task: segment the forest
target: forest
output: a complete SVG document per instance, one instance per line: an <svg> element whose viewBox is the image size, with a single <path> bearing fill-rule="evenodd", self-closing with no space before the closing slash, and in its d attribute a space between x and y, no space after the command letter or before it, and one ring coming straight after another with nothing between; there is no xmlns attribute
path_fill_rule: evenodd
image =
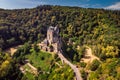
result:
<svg viewBox="0 0 120 80"><path fill-rule="evenodd" d="M18 58L11 58L9 54L4 53L4 49L5 50L13 46L14 46L26 43L32 44L41 42L46 36L47 28L50 26L55 26L57 25L60 29L60 36L62 37L62 41L64 45L63 50L66 54L66 56L69 60L75 64L80 64L85 65L85 63L80 63L81 58L84 57L86 46L89 46L92 50L93 54L98 57L100 61L95 60L90 64L88 64L88 68L91 72L89 72L89 76L85 69L87 66L83 66L83 71L81 71L83 74L84 79L93 80L93 79L98 80L119 80L120 78L120 58L119 60L120 54L120 11L118 10L107 10L101 9L83 8L77 7L59 6L43 5L35 8L27 9L20 9L8 10L0 9L0 72L2 72L0 75L0 79L6 78L5 79L5 80L9 80L10 79L15 80L20 78L24 74L20 73L20 72L18 68L19 64L16 62L21 62L21 61L24 57L25 56L20 56L20 54L24 55L23 54L30 53L29 50L22 54L23 53L19 52L16 53L19 53L13 56ZM22 47L27 50L30 47ZM50 76L48 76L52 79L54 77ZM81 48L77 49L78 45ZM55 75L53 70L52 74ZM21 80L25 80L27 79L23 79ZM12 73L15 72L14 74Z"/></svg>

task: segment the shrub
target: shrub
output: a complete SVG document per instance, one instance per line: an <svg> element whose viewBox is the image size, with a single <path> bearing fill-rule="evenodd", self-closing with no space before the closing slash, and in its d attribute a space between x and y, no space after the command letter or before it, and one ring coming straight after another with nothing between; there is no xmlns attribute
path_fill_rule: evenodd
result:
<svg viewBox="0 0 120 80"><path fill-rule="evenodd" d="M80 62L80 66L84 68L86 67L86 63L84 62Z"/></svg>
<svg viewBox="0 0 120 80"><path fill-rule="evenodd" d="M96 58L95 61L94 59L90 65L90 70L93 71L94 71L99 67L100 63Z"/></svg>

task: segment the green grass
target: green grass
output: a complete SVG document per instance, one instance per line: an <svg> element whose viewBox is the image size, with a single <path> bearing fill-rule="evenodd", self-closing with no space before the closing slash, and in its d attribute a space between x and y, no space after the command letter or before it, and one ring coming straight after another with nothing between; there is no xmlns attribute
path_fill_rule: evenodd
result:
<svg viewBox="0 0 120 80"><path fill-rule="evenodd" d="M31 61L32 61L33 64L32 65L37 68L39 67L44 71L48 71L50 66L50 64L53 59L52 55L50 53L46 52L41 52L43 51L36 52L32 49L31 48L31 53L27 55L26 54L26 58L27 58Z"/></svg>
<svg viewBox="0 0 120 80"><path fill-rule="evenodd" d="M28 78L27 79L31 80L35 80L35 76L31 73L28 72L24 75Z"/></svg>
<svg viewBox="0 0 120 80"><path fill-rule="evenodd" d="M37 68L38 67L40 67L43 72L50 72L50 74L46 73L45 74L43 73L38 74L38 75L39 76L35 76L35 75L28 72L24 75L28 80L35 80L36 77L39 79L37 80L73 80L74 75L72 69L67 65L62 66L64 65L62 64L60 59L58 58L54 59L54 58L50 53L41 51L37 52L34 51L34 49L31 49L29 54L25 55L25 57L29 59L31 63L32 60L32 65ZM62 67L62 68L56 64L55 63L55 62L59 63ZM25 68L29 69L28 65L27 67L26 65ZM51 67L50 69L51 65L53 65L52 68Z"/></svg>

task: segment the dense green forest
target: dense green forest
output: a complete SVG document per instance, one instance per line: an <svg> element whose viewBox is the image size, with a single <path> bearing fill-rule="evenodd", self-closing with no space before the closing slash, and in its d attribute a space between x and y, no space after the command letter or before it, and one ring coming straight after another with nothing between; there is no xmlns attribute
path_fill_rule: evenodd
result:
<svg viewBox="0 0 120 80"><path fill-rule="evenodd" d="M30 44L36 42L41 42L46 36L46 32L48 27L50 26L54 26L58 25L60 29L60 35L62 39L64 45L63 49L67 56L67 58L76 64L80 62L81 59L84 55L86 46L89 46L92 50L93 54L100 58L100 62L96 60L97 61L92 61L94 62L89 65L90 67L93 63L95 67L91 67L89 68L91 71L88 77L84 70L82 71L83 75L83 76L86 80L86 76L89 80L97 79L106 80L106 79L111 80L119 80L120 78L120 58L119 60L120 54L120 11L115 10L93 9L89 9L76 7L58 6L42 5L44 6L39 6L35 8L29 9L22 9L8 10L0 9L0 50L1 54L0 59L1 59L0 64L0 71L3 71L3 74L0 75L0 78L6 77L7 78L12 78L16 75L19 75L16 79L23 75L18 71L14 71L12 70L17 70L18 65L17 62L25 58L23 56L15 55L19 58L13 59L8 55L1 52L8 48L9 48L16 45L23 44L27 42ZM10 75L12 71L17 73L10 76ZM77 49L78 45L81 48ZM11 65L15 65L12 68ZM54 71L50 73L54 73ZM14 68L15 66L15 69L11 69ZM10 67L5 67L8 66Z"/></svg>

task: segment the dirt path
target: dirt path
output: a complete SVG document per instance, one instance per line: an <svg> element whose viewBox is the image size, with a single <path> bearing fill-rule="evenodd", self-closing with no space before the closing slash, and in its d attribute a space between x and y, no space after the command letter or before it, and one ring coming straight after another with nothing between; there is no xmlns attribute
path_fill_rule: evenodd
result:
<svg viewBox="0 0 120 80"><path fill-rule="evenodd" d="M29 63L25 63L27 64L20 66L20 68L19 68L22 73L25 74L27 73L25 72L29 72L33 74L38 75L38 71L36 67L35 67ZM27 65L30 69L24 68L26 67L23 67Z"/></svg>
<svg viewBox="0 0 120 80"><path fill-rule="evenodd" d="M28 66L34 70L37 71L37 68L36 68L29 63L27 63Z"/></svg>
<svg viewBox="0 0 120 80"><path fill-rule="evenodd" d="M26 64L32 69L32 70L35 75L39 75L38 74L37 68L32 65L29 63Z"/></svg>
<svg viewBox="0 0 120 80"><path fill-rule="evenodd" d="M10 53L11 56L13 56L15 52L16 52L18 48L22 46L23 45L16 45L18 46L14 46L10 48L5 50L6 53Z"/></svg>
<svg viewBox="0 0 120 80"><path fill-rule="evenodd" d="M74 65L63 56L62 53L58 53L58 55L60 58L62 60L72 68L75 74L76 80L83 80L81 76L81 74L79 70L76 66L77 65ZM22 46L23 45L17 45L19 46L15 46L10 48L5 51L6 52L10 53L11 55L11 56L16 52L18 48ZM29 63L26 64L33 69L35 74L37 73L37 71L36 73L37 69ZM26 72L24 70L21 66L20 70L24 73Z"/></svg>
<svg viewBox="0 0 120 80"><path fill-rule="evenodd" d="M10 53L11 56L13 56L15 52L16 52L18 48L22 46L23 45L16 45L18 46L14 46L10 48L5 50L5 52ZM37 68L36 68L29 63L26 63L26 65L27 65L31 68L33 73L36 75L38 74ZM22 65L20 68L21 72L25 74L25 71Z"/></svg>
<svg viewBox="0 0 120 80"><path fill-rule="evenodd" d="M99 60L99 58L92 54L92 52L91 48L87 48L86 50L85 57L80 60L86 63L89 63L90 61L90 63L95 59Z"/></svg>

